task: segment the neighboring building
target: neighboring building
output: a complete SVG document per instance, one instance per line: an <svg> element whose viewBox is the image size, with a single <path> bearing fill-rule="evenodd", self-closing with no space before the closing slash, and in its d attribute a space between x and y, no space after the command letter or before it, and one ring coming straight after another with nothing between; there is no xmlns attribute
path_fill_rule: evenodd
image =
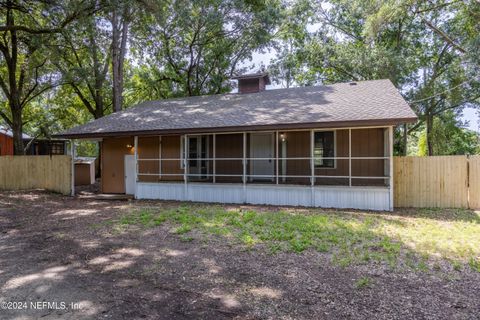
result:
<svg viewBox="0 0 480 320"><path fill-rule="evenodd" d="M201 201L214 202L312 206L388 210L393 209L393 129L396 125L416 121L417 117L389 80L364 81L323 86L270 90L264 90L269 81L268 74L260 73L235 78L239 81L239 93L163 100L146 102L132 108L104 117L62 133L58 137L74 139L101 139L101 188L103 193L121 193L134 194L136 198Z"/></svg>
<svg viewBox="0 0 480 320"><path fill-rule="evenodd" d="M1 127L0 128L0 156L9 155L13 155L14 151L13 134L11 130ZM23 133L23 137L24 141L30 139L31 137Z"/></svg>
<svg viewBox="0 0 480 320"><path fill-rule="evenodd" d="M30 146L26 152L26 155L66 155L67 151L66 140L60 139L36 139ZM24 140L25 146L30 140Z"/></svg>
<svg viewBox="0 0 480 320"><path fill-rule="evenodd" d="M31 143L28 149L25 153L27 155L62 155L67 154L66 145L66 140L62 139L37 139ZM8 129L0 127L0 156L7 155L14 155L13 136L12 132ZM23 134L23 141L25 146L33 139L29 135Z"/></svg>

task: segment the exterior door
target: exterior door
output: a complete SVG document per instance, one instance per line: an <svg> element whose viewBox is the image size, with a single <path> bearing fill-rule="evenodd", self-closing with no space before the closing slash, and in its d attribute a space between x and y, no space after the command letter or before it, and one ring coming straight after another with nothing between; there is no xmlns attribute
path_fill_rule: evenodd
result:
<svg viewBox="0 0 480 320"><path fill-rule="evenodd" d="M274 133L251 133L250 136L250 158L271 158L267 160L250 160L250 174L254 176L271 176L269 177L251 177L250 180L253 181L274 181L274 160L272 159L274 155Z"/></svg>
<svg viewBox="0 0 480 320"><path fill-rule="evenodd" d="M202 136L188 136L188 143L189 173L193 175L188 179L192 181L206 179L209 172L209 161L203 159L208 158L209 152L209 143L208 136L204 135Z"/></svg>
<svg viewBox="0 0 480 320"><path fill-rule="evenodd" d="M124 158L124 162L125 184L125 193L130 195L134 195L135 191L135 162L134 155L125 155Z"/></svg>

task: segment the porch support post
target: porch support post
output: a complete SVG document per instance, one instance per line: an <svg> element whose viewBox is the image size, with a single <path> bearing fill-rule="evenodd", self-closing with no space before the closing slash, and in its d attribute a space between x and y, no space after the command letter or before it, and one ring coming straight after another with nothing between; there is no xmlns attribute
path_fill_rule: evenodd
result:
<svg viewBox="0 0 480 320"><path fill-rule="evenodd" d="M186 133L184 136L184 200L187 200L188 198L188 175L187 177L188 171L188 149L189 151L188 144L188 136Z"/></svg>
<svg viewBox="0 0 480 320"><path fill-rule="evenodd" d="M390 126L389 129L389 180L389 187L390 209L392 212L394 207L393 178L393 169L394 171L393 162L393 126Z"/></svg>
<svg viewBox="0 0 480 320"><path fill-rule="evenodd" d="M349 160L348 158L349 166L349 187L353 186L352 185L352 158L351 160L352 155L352 151L351 140L352 142L351 135L351 128L349 128Z"/></svg>
<svg viewBox="0 0 480 320"><path fill-rule="evenodd" d="M138 197L137 196L137 192L138 176L138 136L134 136L134 162L135 166L134 179L135 183L134 192L134 198Z"/></svg>
<svg viewBox="0 0 480 320"><path fill-rule="evenodd" d="M315 182L315 176L314 178L315 173L314 162L314 131L312 130L310 130L310 159L311 175L311 179L310 177L311 182L311 186L314 186Z"/></svg>
<svg viewBox="0 0 480 320"><path fill-rule="evenodd" d="M314 151L314 131L310 129L310 157L311 177L311 206L315 207L315 195L314 191L315 179L315 170Z"/></svg>
<svg viewBox="0 0 480 320"><path fill-rule="evenodd" d="M213 166L213 183L216 183L216 150L216 135L217 134L213 133Z"/></svg>
<svg viewBox="0 0 480 320"><path fill-rule="evenodd" d="M247 200L246 184L247 180L246 173L247 163L246 159L247 153L246 146L247 148L247 133L245 132L243 132L243 158L242 162L243 166L243 178L242 176L243 186L244 202L248 201Z"/></svg>
<svg viewBox="0 0 480 320"><path fill-rule="evenodd" d="M276 177L276 183L278 186L279 182L279 145L279 140L278 131L275 131L275 146L276 154L275 159Z"/></svg>
<svg viewBox="0 0 480 320"><path fill-rule="evenodd" d="M75 145L75 141L73 138L71 141L70 139L71 153L71 196L75 196L75 163L74 165L75 157L75 152L76 154Z"/></svg>
<svg viewBox="0 0 480 320"><path fill-rule="evenodd" d="M162 136L159 136L159 173L158 180L161 180L162 178Z"/></svg>

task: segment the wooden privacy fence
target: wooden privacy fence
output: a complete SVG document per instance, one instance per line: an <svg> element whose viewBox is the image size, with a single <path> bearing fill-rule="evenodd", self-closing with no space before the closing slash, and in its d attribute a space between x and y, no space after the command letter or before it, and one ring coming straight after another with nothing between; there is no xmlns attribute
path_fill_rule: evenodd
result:
<svg viewBox="0 0 480 320"><path fill-rule="evenodd" d="M394 157L394 205L397 207L434 207L457 208L480 208L480 156L436 156L432 157Z"/></svg>
<svg viewBox="0 0 480 320"><path fill-rule="evenodd" d="M71 188L71 157L66 155L57 155L53 156L0 156L0 189L5 190L40 189L44 189L57 192L64 194L70 194Z"/></svg>

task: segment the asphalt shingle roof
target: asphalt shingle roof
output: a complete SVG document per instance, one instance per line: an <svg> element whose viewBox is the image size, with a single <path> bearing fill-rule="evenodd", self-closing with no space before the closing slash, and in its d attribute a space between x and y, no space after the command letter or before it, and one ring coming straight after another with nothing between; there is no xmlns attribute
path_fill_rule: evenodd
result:
<svg viewBox="0 0 480 320"><path fill-rule="evenodd" d="M150 101L139 104L131 108L104 117L66 131L57 136L73 138L80 137L95 137L130 134L135 132L145 134L149 133L198 132L225 131L247 127L259 129L279 126L300 127L308 125L315 127L328 127L346 125L350 126L372 124L393 124L416 121L416 115L389 80L374 80L351 83L344 83L322 86L267 90L259 93L241 94L228 94Z"/></svg>

